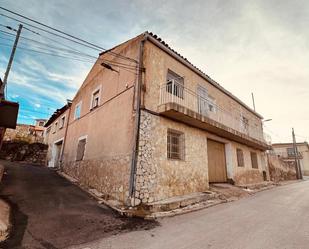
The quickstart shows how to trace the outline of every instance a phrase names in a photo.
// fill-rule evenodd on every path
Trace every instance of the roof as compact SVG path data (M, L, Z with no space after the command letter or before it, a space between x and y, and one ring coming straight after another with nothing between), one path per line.
M51 124L61 115L71 106L71 103L68 103L61 108L56 110L48 120L45 124L44 127L48 127Z
M186 65L188 66L194 71L215 87L233 99L248 110L249 111L258 117L262 119L264 118L258 113L251 108L237 97L223 87L200 69L194 65L186 58L173 49L165 42L159 37L151 32L146 31L144 34L146 38L153 42L156 45L161 45L161 48L164 47L171 52L171 56L172 55L178 60L182 62Z
M293 146L293 143L275 143L271 145L277 147L284 146ZM299 142L295 144L298 146L304 145L307 146L309 149L309 146L308 142L304 141L306 142Z

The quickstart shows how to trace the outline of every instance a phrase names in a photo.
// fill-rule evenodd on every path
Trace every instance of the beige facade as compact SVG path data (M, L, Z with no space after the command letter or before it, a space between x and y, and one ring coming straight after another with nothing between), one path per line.
M295 155L293 147L293 143L277 143L279 144L274 144L272 145L273 149L273 152L283 160L287 162L294 162L295 160ZM309 176L309 146L307 142L302 142L304 143L297 143L298 154L297 158L299 159L302 172L303 175Z
M216 167L208 163L213 154L209 152L209 141L216 141L224 147L218 158L222 159L219 166L224 168L226 181L241 185L261 182L267 178L268 172L264 151L268 148L263 136L262 117L256 113L238 99L192 65L185 59L164 44L152 34L147 32L106 52L102 53L74 98L71 105L64 114L60 114L49 123L48 129L52 130L58 120L65 114L69 122L63 131L56 131L47 138L50 147L49 158L49 166L56 166L52 150L53 145L63 137L63 147L60 154L60 166L64 172L78 179L81 183L105 193L106 198L114 198L126 204L129 199L133 205L161 200L175 196L206 191L209 187L209 167ZM178 81L173 79L167 83L167 75L170 71L182 77L182 86L178 86ZM242 156L237 155L237 148ZM130 57L127 61L123 56ZM106 63L112 68L107 69Z

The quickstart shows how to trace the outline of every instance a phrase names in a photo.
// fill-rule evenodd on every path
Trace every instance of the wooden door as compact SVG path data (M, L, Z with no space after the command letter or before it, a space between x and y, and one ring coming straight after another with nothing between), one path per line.
M208 168L209 182L226 182L227 180L226 164L225 151L225 145L222 143L207 139L207 143L208 163Z

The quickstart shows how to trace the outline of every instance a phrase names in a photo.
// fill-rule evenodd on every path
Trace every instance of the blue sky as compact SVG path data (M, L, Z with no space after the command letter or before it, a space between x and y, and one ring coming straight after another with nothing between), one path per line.
M258 0L254 1L229 0L195 1L151 1L147 0L119 1L80 0L70 1L55 0L51 1L27 0L27 8L24 0L2 0L0 5L97 44L105 48L109 48L147 30L154 32L164 39L168 44L238 97L252 107L251 92L255 94L257 111L267 119L272 117L272 121L265 123L265 131L271 134L274 142L290 141L291 128L294 127L299 141L309 139L309 29L309 1ZM82 62L27 52L18 48L9 80L8 98L20 102L21 109L18 121L22 123L33 123L34 118L46 118L57 108L61 107L67 99L71 99L86 76L92 64L88 62ZM0 74L2 78L7 64L12 38L0 32ZM53 43L24 29L21 35L43 42ZM17 23L0 16L0 24L17 27ZM21 39L20 47L35 48L33 43ZM82 49L97 57L97 51ZM73 44L62 41L67 45ZM1 26L0 30L6 30Z

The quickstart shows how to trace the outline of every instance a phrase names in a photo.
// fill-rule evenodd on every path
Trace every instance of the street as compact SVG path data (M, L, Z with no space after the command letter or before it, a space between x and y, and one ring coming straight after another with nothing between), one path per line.
M309 181L298 182L274 188L237 201L219 205L199 211L179 216L161 219L155 222L120 217L108 208L98 204L88 194L47 168L0 161L6 165L7 174L2 185L1 195L12 204L14 220L14 228L11 238L0 248L39 248L96 249L175 248L179 249L218 248L242 249L247 248L254 249L293 248L297 249L308 248L309 242Z
M86 193L60 176L56 172L44 167L40 167L2 161L0 162L5 165L7 173L1 185L0 197L8 201L13 209L13 230L10 239L0 247L11 249L17 248L42 249L46 248L50 249L63 248L73 245L89 242L110 235L138 229L149 229L156 225L156 222L151 222L138 219L131 219L120 217L107 207L100 205Z
M70 247L70 249L80 249L84 248L99 249L111 248L120 249L157 249L162 248L193 249L207 248L216 249L272 249L276 248L285 249L304 249L309 248L309 181L304 181L279 187L258 193L256 195L233 202L227 204L223 204L199 211L175 217L160 220L160 226L148 231L138 231L114 236L76 247Z

